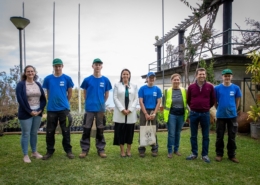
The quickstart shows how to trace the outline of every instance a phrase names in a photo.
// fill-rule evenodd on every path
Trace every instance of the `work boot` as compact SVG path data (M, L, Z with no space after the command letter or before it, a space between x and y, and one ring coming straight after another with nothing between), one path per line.
M101 158L106 158L108 156L104 153L106 152L100 152L99 155Z
M42 160L47 160L54 154L47 153L42 157Z
M88 152L81 152L83 153L79 154L79 158L85 158L88 154Z
M232 158L230 158L228 159L235 163L239 163L239 160L234 157Z
M66 156L70 159L74 159L74 154L73 156L72 152L68 152Z
M222 156L216 156L215 160L218 162L222 161Z

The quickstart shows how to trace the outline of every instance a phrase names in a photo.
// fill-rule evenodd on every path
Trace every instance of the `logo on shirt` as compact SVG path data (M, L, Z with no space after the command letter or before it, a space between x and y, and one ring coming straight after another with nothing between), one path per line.
M64 84L64 81L60 81L60 86L64 86L65 82Z
M153 92L153 96L157 96L157 92Z
M100 82L100 87L104 87L104 82Z
M234 91L230 91L230 96L234 96L235 94L235 92Z

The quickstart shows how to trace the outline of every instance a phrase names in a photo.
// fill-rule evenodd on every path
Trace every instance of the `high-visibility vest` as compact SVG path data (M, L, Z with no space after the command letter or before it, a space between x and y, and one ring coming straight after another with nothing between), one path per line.
M167 124L168 121L170 109L172 105L172 88L168 88L170 89L167 89L165 100L164 115L164 122L166 122ZM184 106L184 121L186 121L188 114L187 103L186 90L184 88L180 87L181 92L183 100Z

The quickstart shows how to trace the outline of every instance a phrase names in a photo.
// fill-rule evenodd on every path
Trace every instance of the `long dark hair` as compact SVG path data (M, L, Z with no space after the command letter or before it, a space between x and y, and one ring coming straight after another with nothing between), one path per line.
M39 80L38 79L38 77L37 73L36 68L31 65L27 65L24 69L23 74L21 76L21 81L25 81L27 78L26 74L25 76L27 68L31 67L31 69L32 67L35 73L35 75L33 79L35 81Z
M122 82L122 75L124 71L130 72L129 73L130 77L129 78L129 83L131 78L131 74L130 70L126 69L124 69L121 71L120 78L120 82Z

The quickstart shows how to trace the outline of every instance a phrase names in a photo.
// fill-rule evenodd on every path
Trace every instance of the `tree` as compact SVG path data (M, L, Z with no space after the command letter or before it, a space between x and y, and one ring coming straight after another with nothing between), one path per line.
M185 71L184 76L184 84L186 85L190 85L189 75L189 71L191 63L193 63L196 57L200 61L202 57L202 50L205 48L213 49L213 46L216 45L215 41L209 41L213 39L212 36L214 31L213 29L213 25L216 19L219 7L219 4L213 5L215 6L210 6L212 2L211 0L203 0L203 2L197 9L193 8L194 19L195 23L193 24L192 29L189 35L185 39L185 55L183 63L184 71ZM207 19L206 23L202 27L200 19L205 15L207 15ZM199 67L199 61L198 63L197 67ZM194 77L193 82L195 79L195 74Z
M241 43L242 46L235 48L239 50L242 49L242 50L244 49L247 51L244 54L252 53L250 52L256 51L260 49L260 22L258 21L253 20L255 19L246 18L245 22L248 27L249 25L249 29L247 29L247 32L241 30L241 28L237 23L236 25L240 31L240 36L234 36L232 39L237 43Z
M78 93L78 88L76 88L72 90L73 92L72 91L72 96L70 100L70 105L71 111L77 111L77 112L79 111L78 106L78 102L79 98ZM85 103L84 97L84 93L80 88L81 96L81 107L83 111L84 109L84 101Z
M10 71L10 75L7 75L6 72L0 72L0 118L9 117L13 117L17 114L17 110L18 104L16 100L15 89L17 84L20 79L20 70L19 66L14 66L14 68L11 68Z

